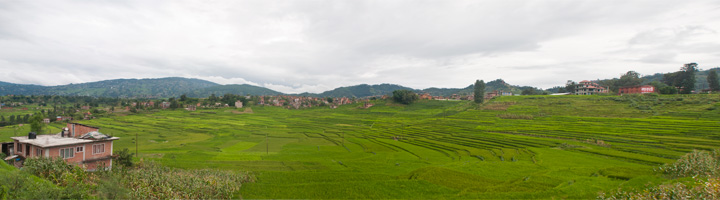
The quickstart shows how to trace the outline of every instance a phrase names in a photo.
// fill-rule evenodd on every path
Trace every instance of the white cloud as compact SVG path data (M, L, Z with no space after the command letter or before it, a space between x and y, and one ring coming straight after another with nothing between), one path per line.
M720 15L717 2L668 0L652 1L457 1L197 1L63 1L39 0L0 3L0 80L15 83L50 85L85 82L119 78L153 78L175 76L204 79L223 84L251 84L290 93L320 92L338 87L359 84L393 83L415 88L440 87L465 87L478 79L493 80L501 77L511 84L530 85L546 88L563 84L567 80L612 78L632 69L644 74L675 71L684 63L696 62L702 65L716 66L720 63L718 33L720 29Z

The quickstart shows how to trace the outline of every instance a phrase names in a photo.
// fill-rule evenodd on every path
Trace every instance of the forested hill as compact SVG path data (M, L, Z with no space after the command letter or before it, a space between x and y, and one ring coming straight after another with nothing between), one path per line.
M496 91L511 92L515 94L521 94L522 90L530 88L535 88L530 86L523 86L511 85L507 83L501 79L497 79L492 81L487 82L486 85L485 91L488 92ZM453 94L464 95L473 95L474 86L472 84L464 88L429 88L422 90L416 92L423 93L428 93L433 96L449 96Z
M695 89L698 90L708 89L709 85L707 81L707 77L710 71L710 70L714 70L718 73L720 73L720 67L716 67L714 68L709 68L711 69L697 71L695 75L696 81L695 85ZM662 79L665 73L655 73L657 74L643 76L642 78L644 79L643 83L647 84L654 81L662 82Z
M391 95L394 90L410 90L420 94L428 93L433 96L442 96L446 97L454 94L463 95L469 95L473 94L474 85L470 85L464 88L430 88L419 90L393 84L386 84L372 85L363 84L359 85L338 88L318 94L304 93L298 95L305 96L328 97L355 97L360 98L374 96ZM486 83L486 92L499 91L512 92L518 94L524 89L533 88L529 86L516 86L506 83L503 79L498 79Z
M303 96L328 97L354 97L359 98L375 96L380 96L390 94L396 90L414 90L414 89L398 85L392 84L384 84L374 85L362 84L353 86L341 87L328 91L318 94L307 93L297 94Z
M119 97L155 98L166 97L171 97L214 86L218 86L219 84L204 80L173 77L168 78L146 79L118 79L84 83L55 86L49 86L29 85L6 83L0 83L0 95L67 95L74 96Z
M229 85L222 85L204 80L175 77L167 78L143 79L119 79L85 83L56 86L48 86L17 84L4 82L0 82L0 95L56 95L133 98L159 98L178 97L183 94L192 97L200 98L210 96L211 94L220 95L229 93L240 95L279 95L283 93L262 87L244 84L240 85L233 84ZM473 93L473 85L463 88L431 88L420 90L393 84L382 84L374 85L363 84L353 86L341 87L317 94L313 93L289 94L291 95L321 97L349 97L362 98L392 94L396 90L411 90L420 94L427 93L433 96L449 96L454 94L469 95ZM486 91L490 92L494 90L518 93L523 89L532 87L527 86L523 87L509 85L500 78L486 83Z
M240 85L234 84L229 85L219 85L195 90L187 93L188 97L201 98L207 97L212 94L219 95L228 94L228 93L232 94L241 95L279 95L283 93L272 90L267 88L245 84Z

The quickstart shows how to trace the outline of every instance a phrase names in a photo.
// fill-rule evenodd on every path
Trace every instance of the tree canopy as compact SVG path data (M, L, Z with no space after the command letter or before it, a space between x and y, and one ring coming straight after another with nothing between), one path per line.
M680 76L681 80L680 84L681 88L680 93L685 94L690 94L695 89L695 85L696 79L695 74L697 70L697 64L695 63L688 63L690 64L686 64L682 67L680 72L681 72Z
M417 94L412 91L408 90L396 90L394 91L393 92L393 98L396 102L404 104L410 104L418 100L419 98Z
M42 132L43 128L43 123L44 115L41 113L36 113L30 119L31 131L39 134Z
M483 103L484 99L485 89L485 84L483 80L476 80L474 87L474 99L475 103Z
M718 74L717 76L716 70L711 70L708 75L707 78L708 83L709 85L709 89L712 91L720 91L720 83L718 79Z
M565 92L572 93L574 93L577 86L577 83L571 80L568 80L565 87Z
M615 89L618 89L624 87L633 86L637 86L641 84L642 84L643 80L644 79L640 78L640 74L634 71L628 71L627 73L623 74L617 82L615 82Z
M679 71L671 73L663 74L662 82L668 85L680 88L679 92L683 94L690 94L695 88L696 77L695 76L696 71L698 71L696 63L690 63L684 65Z

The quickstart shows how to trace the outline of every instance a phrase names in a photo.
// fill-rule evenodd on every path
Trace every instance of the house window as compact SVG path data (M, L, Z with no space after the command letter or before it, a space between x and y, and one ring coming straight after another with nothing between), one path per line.
M105 145L103 144L95 144L97 145L93 145L93 154L97 154L104 153L105 151Z
M36 154L37 157L42 156L43 150L40 148L36 148L36 152L35 150Z
M84 151L84 147L82 146L78 146L80 147L76 147L76 152L83 152Z
M70 147L72 148L66 148L60 149L60 157L65 158L63 159L72 158L74 157L74 148Z
M22 151L22 144L18 143L17 150L18 153L21 153Z

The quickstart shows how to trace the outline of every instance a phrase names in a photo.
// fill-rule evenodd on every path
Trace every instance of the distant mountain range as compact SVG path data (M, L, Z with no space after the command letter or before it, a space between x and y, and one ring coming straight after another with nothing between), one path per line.
M240 95L280 95L284 93L262 87L244 84L240 85L235 84L223 85L204 80L178 77L169 77L167 78L141 79L118 79L84 83L55 86L47 86L7 83L0 81L0 95L58 95L81 96L108 97L135 98L159 98L178 97L183 94L192 97L207 97L212 94L220 96L228 93ZM421 94L427 93L433 96L469 95L473 94L473 84L464 88L429 88L420 90L394 84L382 84L374 85L362 84L353 86L341 87L317 94L313 93L287 94L291 95L321 97L349 97L362 98L387 95L396 90L411 90ZM497 90L519 94L522 90L534 87L510 85L501 79L486 82L486 92ZM720 68L714 68L707 70L699 71L696 75L696 88L700 90L708 88L706 78L709 70L720 70ZM645 83L662 80L663 72L642 77ZM563 86L548 89L548 91L555 92ZM471 84L475 80L469 80Z
M142 79L118 79L84 83L55 86L46 86L19 84L0 82L0 95L60 95L106 97L137 98L160 98L177 97L184 94L190 97L206 97L212 94L221 95L228 93L242 95L277 95L284 94L267 88L244 84L240 85L233 84L229 85L223 85L204 80L178 77L170 77L168 78ZM313 93L289 94L290 95L321 97L352 97L361 98L391 94L393 91L402 89L414 91L418 93L428 93L433 96L449 96L453 94L468 95L473 93L473 85L463 88L431 88L420 90L393 84L384 84L374 85L362 84L353 86L341 87L317 94ZM532 87L528 86L512 86L500 79L486 83L486 91L500 90L518 93L523 89Z
M218 95L227 93L242 94L274 95L280 93L269 89L250 85L222 85L208 81L197 79L174 77L167 78L147 79L118 79L76 84L72 84L56 86L47 86L16 84L4 82L0 82L0 95L59 95L82 96L109 97L140 98L157 98L176 97L183 94L193 97L206 97L213 93Z

